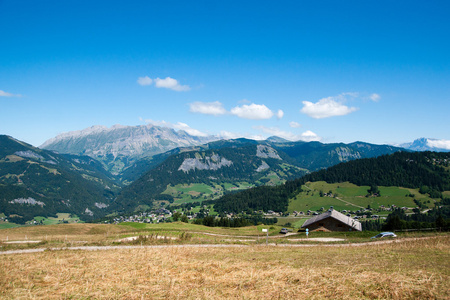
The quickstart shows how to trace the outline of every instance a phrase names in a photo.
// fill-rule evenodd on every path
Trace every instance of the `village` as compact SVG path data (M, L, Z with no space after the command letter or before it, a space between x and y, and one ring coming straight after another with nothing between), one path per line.
M125 222L140 223L162 223L174 221L174 215L178 213L180 215L186 214L189 221L206 216L210 215L210 210L205 204L199 212L195 212L176 210L171 210L167 208L161 208L147 212L142 212L124 216L116 216L108 220L102 222L106 224L117 224ZM266 212L262 211L254 211L252 215L260 215L266 218L278 218L276 219L291 218L307 219L321 214L330 209L334 209L332 205L330 208L326 209L323 207L317 211L313 211L309 210L305 212L301 211L293 211L292 213L282 212L277 212L270 210ZM386 219L386 216L380 216L379 214L375 214L372 212L380 212L385 215L397 207L393 205L390 207L386 207L382 206L377 209L368 208L354 211L348 210L342 210L341 213L355 220L361 220ZM243 216L244 215L249 215L244 212L240 214L228 213L223 216L230 219ZM410 208L405 207L400 208L405 211Z

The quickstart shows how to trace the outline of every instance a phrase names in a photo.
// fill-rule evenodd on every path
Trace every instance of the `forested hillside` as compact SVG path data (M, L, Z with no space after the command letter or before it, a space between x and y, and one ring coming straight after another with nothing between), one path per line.
M305 176L303 180L312 181L325 181L329 183L348 181L357 185L400 186L414 188L427 187L430 189L438 191L450 190L450 179L448 170L450 158L450 153L430 152L400 152L392 155L385 155L375 158L363 159L337 165Z
M127 168L123 164L123 172L115 176L105 169L105 164L91 157L71 154L61 154L33 147L10 137L2 136L0 142L0 196L0 210L7 215L17 215L20 221L37 216L53 215L58 212L68 212L76 214L85 220L96 218L115 211L131 211L143 205L147 207L152 206L155 200L164 200L178 203L213 200L228 192L258 186L274 186L302 176L310 171L303 166L322 169L336 163L362 157L398 151L396 147L373 145L364 143L350 144L332 144L292 142L273 137L265 141L258 141L246 139L222 140L194 146L178 148L138 160L133 156L133 163ZM278 209L285 206L284 199L288 196L284 191L266 201L264 209L272 205ZM81 132L75 137L71 137L65 145L77 148L69 151L84 152L83 147L76 143L77 139L91 134L90 130L86 133ZM109 157L120 153L123 157L115 162L126 160L126 152L117 152L115 147L102 149L102 157ZM122 132L121 138L127 136L123 131L132 130L128 128L116 128L109 130L102 128L90 128L98 134L109 132ZM130 185L121 190L122 183ZM268 187L269 192L277 189ZM114 145L121 145L120 140Z
M72 155L61 155L46 150L42 150L7 136L0 136L0 212L4 213L9 219L19 223L29 220L36 216L52 216L59 212L64 212L76 214L83 220L87 220L103 216L107 207L120 187L102 167L100 163L92 158Z
M450 153L424 152L398 152L393 154L372 158L361 159L339 164L330 168L308 174L301 178L286 183L277 187L269 188L260 187L233 194L226 195L216 201L215 210L221 212L238 212L249 209L255 210L266 209L283 211L288 205L289 198L299 193L303 184L309 181L325 181L329 183L350 182L357 185L380 186L396 186L414 188L419 188L422 193L430 193L432 197L438 198L442 196L441 192L450 190L450 174L449 169Z
M289 164L283 159L285 155L267 146L251 144L238 148L224 148L202 151L189 151L170 156L159 165L148 172L123 190L115 202L116 209L125 211L141 205L151 205L154 200L173 200L171 196L163 193L170 185L198 183L202 183L213 187L227 183L246 182L253 185L263 185L269 180L268 175L283 181L300 177L306 174L305 170Z
M238 149L246 146L255 145L265 145L275 149L286 163L311 171L324 169L342 162L363 158L375 157L381 155L394 153L403 149L387 145L377 145L361 142L357 142L349 144L339 143L326 144L318 142L307 142L299 141L293 142L274 137L272 137L264 141L259 141L242 138L230 140L220 140L201 145L173 149L164 153L145 157L126 168L117 176L121 181L127 184L136 180L145 173L159 164L172 155L176 155L182 152L215 150L219 150L225 148L231 148Z
M328 144L317 142L306 142L298 141L296 142L282 142L274 143L273 146L276 150L282 151L296 161L296 164L311 171L314 171L327 168L340 163L357 159L375 157L386 154L391 154L405 149L387 145L377 145L361 142L357 142L348 144L340 143L332 143Z

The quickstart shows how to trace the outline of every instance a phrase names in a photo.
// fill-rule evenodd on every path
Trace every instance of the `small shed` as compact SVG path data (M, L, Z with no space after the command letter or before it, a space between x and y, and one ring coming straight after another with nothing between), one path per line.
M309 231L324 231L328 232L333 231L362 231L362 227L361 223L333 209L331 209L324 213L317 216L313 217L305 222L301 227L304 228L308 228Z

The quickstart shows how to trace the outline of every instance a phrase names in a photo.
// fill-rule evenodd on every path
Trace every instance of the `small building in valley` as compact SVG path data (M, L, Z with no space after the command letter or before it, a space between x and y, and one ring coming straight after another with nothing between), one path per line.
M362 231L362 227L361 223L331 208L330 210L317 216L313 217L305 222L301 227L306 228L310 231L327 231L325 232L334 231Z

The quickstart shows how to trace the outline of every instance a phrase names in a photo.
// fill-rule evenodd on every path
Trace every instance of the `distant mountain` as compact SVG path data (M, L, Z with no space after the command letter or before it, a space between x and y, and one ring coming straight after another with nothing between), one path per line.
M417 139L410 143L405 143L400 145L400 147L411 150L416 151L427 151L446 152L450 152L450 140L442 140L426 138L419 138L421 139Z
M242 140L215 142L199 147L195 150L178 149L177 153L171 155L131 184L123 189L115 204L118 210L125 211L132 210L141 205L151 206L154 200L167 200L171 202L178 197L182 197L181 192L173 188L177 186L189 186L193 184L204 184L217 193L225 193L231 185L235 188L244 183L246 187L265 184L276 185L290 179L298 178L309 172L291 163L295 162L290 157L268 145L249 140ZM208 199L205 193L193 193L189 200L193 202L197 194L202 194L205 196L197 201L214 199L213 193L208 193Z
M75 214L85 221L103 216L107 207L114 198L120 187L109 173L105 171L100 163L91 157L70 155L62 155L46 150L40 149L5 135L0 135L0 211L8 216L16 215L16 222L26 221L36 216L50 216L60 212L66 212Z
M213 190L216 185L233 184L238 186L240 182L247 182L251 186L280 184L285 181L300 177L311 171L323 169L344 162L361 158L375 157L380 155L398 152L401 148L383 145L376 145L359 142L348 144L325 144L317 142L291 142L274 138L269 141L259 141L244 139L235 140L221 140L202 145L184 148L179 148L136 162L134 166L126 171L135 170L131 173L123 172L123 180L133 182L129 187L124 188L117 200L117 208L123 210L133 209L140 205L150 205L155 200L174 200L173 194L168 192L169 188L178 185L187 185L195 183L203 183L209 185ZM140 172L145 175L139 178ZM226 191L222 187L221 192Z
M83 130L70 132L61 134L45 142L40 148L64 153L89 156L101 161L107 170L114 174L118 174L133 164L141 158L148 157L179 147L184 147L202 144L219 139L212 136L205 137L193 136L182 130L176 131L170 128L150 125L140 126L128 126L116 125L110 128L103 126L94 126Z
M348 144L340 143L332 143L328 144L317 142L300 142L274 143L273 146L276 149L282 151L296 161L298 166L313 171L324 169L342 162L363 158L375 157L381 155L394 153L403 150L402 148L386 145L378 145L361 142L356 142Z
M112 128L98 127L62 135L45 143L43 147L52 148L60 152L85 153L90 155L61 154L48 150L36 148L7 136L0 136L0 212L21 216L25 219L40 215L45 216L61 212L75 213L86 221L114 211L131 211L142 205L151 206L155 200L198 201L216 199L224 193L259 185L273 186L302 176L312 171L328 168L341 162L393 153L402 150L396 147L359 142L348 144L325 144L317 142L292 142L274 137L264 141L258 141L246 139L220 140L198 145L202 139L169 129L153 126L142 126L132 127L116 126ZM122 172L116 177L104 169L105 165ZM177 143L190 146L174 148L163 153L154 154L166 148L174 147ZM123 190L120 182L131 184Z
M323 169L339 163L355 159L362 158L375 157L384 154L388 154L403 150L402 148L386 145L377 145L360 142L348 144L338 143L326 144L318 142L302 142L304 141L291 142L280 138L272 137L264 141L259 141L242 138L231 140L220 140L197 146L178 148L137 161L130 167L119 174L120 180L126 183L132 182L137 179L147 171L159 164L172 155L183 152L209 150L227 148L239 148L248 145L267 145L284 154L284 158L288 163L309 171L313 171Z
M266 139L267 142L278 143L287 143L291 142L287 140L276 136L272 136Z

